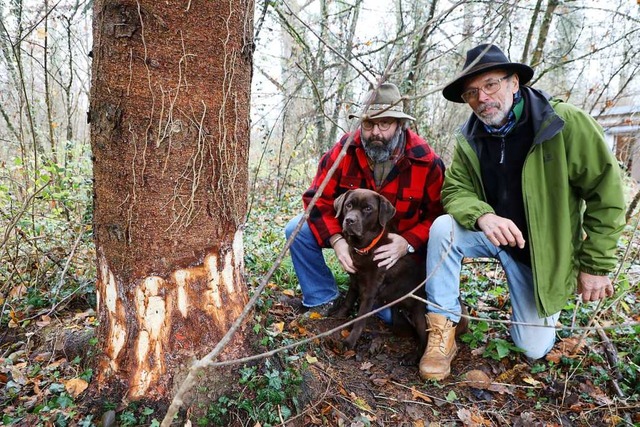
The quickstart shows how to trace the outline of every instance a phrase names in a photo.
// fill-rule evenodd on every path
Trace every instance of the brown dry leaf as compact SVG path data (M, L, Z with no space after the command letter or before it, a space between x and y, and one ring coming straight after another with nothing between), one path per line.
M355 356L356 354L355 350L349 350L345 352L344 351L343 356L345 358L350 358Z
M465 380L466 380L464 384L468 386L484 390L488 389L492 382L488 375L484 372L480 370L471 370L464 375Z
M10 369L12 380L16 383L20 385L25 385L27 381L26 377L22 371L20 370L18 366L11 366Z
M51 322L51 317L47 315L42 315L38 321L36 321L36 325L41 328L48 326Z
M8 296L14 298L19 298L26 294L27 290L26 286L21 284L12 288L9 292Z
M95 310L94 310L91 308L80 313L76 313L74 316L74 319L78 320L85 319L85 318L95 316Z
M47 365L47 369L51 370L55 370L56 369L61 365L67 361L66 358L63 357L63 358L57 360Z
M314 320L321 319L324 317L319 313L315 312L311 312L309 316L309 319Z
M574 358L578 356L578 355L586 344L584 340L580 340L580 336L576 336L572 337L566 338L555 345L553 349L546 355L546 360L556 363L559 363L562 357Z
M306 361L310 364L313 364L318 362L318 361L317 357L307 354L306 353L305 359L306 357Z
M415 389L415 387L413 387L409 390L411 390L412 397L415 401L419 399L424 401L428 403L432 403L433 402L431 398L425 394Z
M507 386L503 384L493 383L487 388L487 390L500 393L501 394L505 394L513 395L513 391Z
M363 362L359 369L363 371L368 371L373 365L373 363L366 361L368 362Z
M286 289L282 291L283 294L290 297L294 297L295 295L295 294L294 290L290 289Z
M87 381L79 378L73 378L65 383L65 388L68 393L74 398L75 398L87 389L88 385Z
M350 334L349 330L345 329L344 329L340 331L340 336L344 339L346 339Z
M52 355L52 353L50 352L42 352L44 353L39 353L32 359L37 362L42 362L50 359Z
M579 387L580 391L587 394L593 398L597 402L609 406L614 404L613 400L606 395L601 389L593 384L590 380L586 380L584 383L580 383Z
M381 387L387 384L388 383L388 379L380 378L374 378L372 381L375 385Z
M418 421L413 421L412 426L413 427L424 427L425 425L423 420L416 420Z
M466 427L472 427L491 426L491 421L487 420L480 414L475 410L471 411L465 408L460 408L457 413L458 417Z

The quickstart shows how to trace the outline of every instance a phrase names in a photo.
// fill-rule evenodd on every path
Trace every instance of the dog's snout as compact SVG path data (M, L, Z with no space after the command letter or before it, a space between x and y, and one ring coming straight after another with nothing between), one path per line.
M353 225L355 223L355 219L350 217L346 217L348 218L345 218L345 223L348 225Z

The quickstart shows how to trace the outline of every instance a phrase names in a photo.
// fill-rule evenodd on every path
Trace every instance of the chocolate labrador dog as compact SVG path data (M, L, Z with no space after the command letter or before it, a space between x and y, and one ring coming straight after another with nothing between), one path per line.
M370 312L375 305L379 306L395 300L409 293L425 279L426 273L424 259L420 260L418 256L408 255L401 258L388 271L385 267L379 268L373 259L375 249L390 242L388 235L391 228L391 221L396 211L393 205L383 196L373 191L364 189L348 190L333 202L337 217L342 221L343 235L349 246L356 272L350 275L350 285L343 303L332 314L336 317L346 317L359 300L357 317L361 317ZM401 317L396 315L401 311L406 317L405 326L411 325L417 336L419 344L415 354L408 355L405 361L409 363L415 363L426 347L427 340L425 315L426 311L424 303L409 297L394 306L394 325ZM356 322L344 343L350 348L354 347L364 328L366 322ZM415 294L426 300L425 288L421 285Z
M356 272L350 275L350 285L344 302L331 314L336 317L346 317L359 300L357 317L361 317L370 312L374 307L386 304L412 292L426 277L425 256L408 254L399 259L390 269L379 268L373 260L375 249L390 242L388 234L393 231L392 220L396 211L393 205L383 196L373 191L365 189L348 190L334 201L336 216L342 221L343 235L349 246ZM409 330L413 330L418 339L418 347L403 359L403 363L416 364L423 353L427 342L426 308L424 303L416 299L410 297L401 301L392 308L393 328L396 332ZM363 331L365 322L356 322L345 342L349 348L353 348ZM456 337L467 331L468 318L462 317L456 328ZM426 300L425 286L420 286L413 294ZM461 300L462 315L469 313Z

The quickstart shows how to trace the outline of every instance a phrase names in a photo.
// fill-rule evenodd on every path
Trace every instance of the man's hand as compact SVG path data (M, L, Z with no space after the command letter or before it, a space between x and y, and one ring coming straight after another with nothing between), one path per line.
M355 273L356 271L349 250L349 246L347 242L342 238L334 243L333 248L336 254L338 260L342 266L345 271L349 273Z
M408 242L401 236L390 232L388 236L390 238L391 242L377 248L374 253L373 261L379 261L378 266L379 268L386 267L387 270L393 266L403 256L407 254Z
M592 275L581 271L578 276L578 294L582 294L582 298L583 302L593 301L597 301L613 295L614 291L613 286L609 277L605 275L604 276Z
M513 247L517 246L522 249L525 245L525 240L521 232L514 222L508 219L491 213L488 213L481 216L477 220L477 225L484 233L489 240L496 246L507 245Z

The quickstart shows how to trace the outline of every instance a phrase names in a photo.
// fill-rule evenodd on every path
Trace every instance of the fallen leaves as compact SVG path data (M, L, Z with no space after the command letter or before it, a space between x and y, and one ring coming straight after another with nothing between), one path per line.
M66 391L74 398L78 396L88 388L88 382L80 378L73 378L64 383Z
M461 420L465 427L473 427L490 426L492 425L491 421L486 419L482 416L477 408L468 409L466 408L462 408L457 411L458 418Z
M494 382L486 373L480 370L471 370L464 375L465 380L463 384L477 389L497 392L501 394L510 393L509 387L505 385L498 381L498 383Z
M422 392L417 390L415 387L411 387L411 389L410 389L413 400L421 400L427 403L432 403L433 401L429 396Z
M559 363L562 357L575 358L579 356L581 352L585 345L585 341L579 337L574 336L574 337L565 338L554 346L554 347L546 356L546 360L556 363Z

